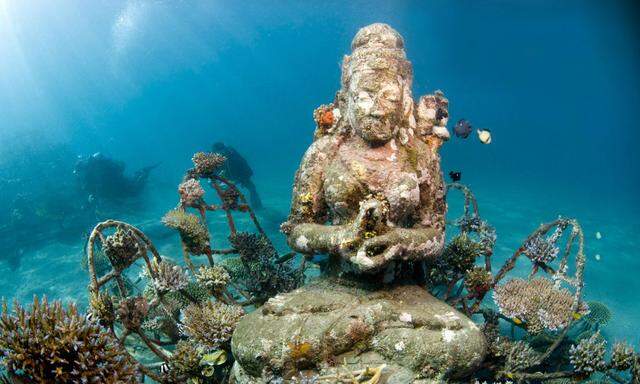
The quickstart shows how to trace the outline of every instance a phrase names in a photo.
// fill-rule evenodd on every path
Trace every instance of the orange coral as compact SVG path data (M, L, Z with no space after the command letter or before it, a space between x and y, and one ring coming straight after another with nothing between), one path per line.
M320 114L318 124L324 126L330 126L332 125L334 120L333 111L331 110L328 110L324 111Z
M322 105L314 111L314 118L319 128L327 129L331 127L334 123L333 105L329 104L330 105Z

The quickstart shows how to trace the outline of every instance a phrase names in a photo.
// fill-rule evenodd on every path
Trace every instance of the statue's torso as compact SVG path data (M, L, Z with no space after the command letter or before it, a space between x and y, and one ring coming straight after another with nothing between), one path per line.
M359 207L358 203L370 195L382 195L389 202L390 220L394 225L403 226L408 225L415 219L420 203L420 175L427 170L417 159L422 148L410 146L401 146L394 141L390 142L383 146L373 148L361 140L347 140L340 145L335 156L325 170L323 190L333 224L341 224L352 220L357 214Z

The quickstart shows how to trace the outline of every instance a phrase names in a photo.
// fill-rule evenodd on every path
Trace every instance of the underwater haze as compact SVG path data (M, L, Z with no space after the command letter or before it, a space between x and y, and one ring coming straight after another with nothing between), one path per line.
M386 22L403 35L414 73L413 92L416 97L442 90L449 101L451 139L441 149L443 172L461 171L462 181L474 191L483 218L496 227L495 265L501 265L540 224L561 216L579 219L585 233L585 300L605 303L614 315L602 332L608 340L628 340L636 346L640 343L640 162L637 112L640 105L640 36L638 7L631 1L319 1L171 1L149 0L101 1L38 1L0 0L0 297L29 304L34 294L86 306L89 277L81 262L87 235L98 221L113 217L142 227L163 254L178 260L182 256L175 234L162 226L160 219L179 199L175 190L196 151L210 151L213 143L222 142L243 154L253 171L253 181L265 207L257 213L279 250L287 246L279 227L289 213L293 177L314 135L313 109L332 101L340 84L340 64L359 28L375 22ZM94 182L77 168L94 155L127 186L78 187L78 183ZM474 127L468 139L455 138L452 126L463 117ZM485 146L477 139L476 128L490 129L493 141ZM115 195L131 187L130 198L114 199L97 196L110 188ZM449 202L450 220L463 212L459 200Z

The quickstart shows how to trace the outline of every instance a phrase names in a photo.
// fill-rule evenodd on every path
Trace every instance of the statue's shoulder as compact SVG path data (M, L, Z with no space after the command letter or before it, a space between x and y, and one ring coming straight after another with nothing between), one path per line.
M320 162L324 162L334 157L343 140L339 135L330 135L328 136L323 136L316 139L309 147L306 151L303 160L303 164L311 162L313 163Z

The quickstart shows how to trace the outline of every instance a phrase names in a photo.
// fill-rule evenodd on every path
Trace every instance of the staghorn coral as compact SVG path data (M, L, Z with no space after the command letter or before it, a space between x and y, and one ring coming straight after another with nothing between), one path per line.
M222 292L230 281L231 279L230 275L224 267L220 266L200 266L199 270L195 277L200 284L214 292Z
M617 370L624 371L629 369L633 366L634 360L634 350L631 346L624 342L618 342L613 345L611 360L611 367Z
M209 252L210 237L208 231L200 220L196 215L188 213L180 209L174 209L165 214L162 220L165 225L171 228L178 230L179 234L189 253L196 255L200 255Z
M111 327L114 323L116 319L116 315L113 301L110 295L106 293L101 292L95 293L93 291L90 295L89 303L90 307L90 313L97 318L101 325L107 327Z
M196 152L192 158L196 173L201 177L209 177L215 173L224 163L226 160L226 158L220 154L214 153Z
M128 267L134 261L136 256L139 252L139 245L134 233L130 229L119 226L114 233L106 238L103 247L104 252L111 262L111 263L116 270L122 270Z
M527 330L532 333L537 333L545 329L554 331L566 327L574 315L571 311L573 297L568 290L555 287L553 281L541 277L529 280L513 279L501 286L497 286L494 291L494 301L503 315L517 322L522 321L526 322ZM582 315L588 312L587 305L582 302L578 310L578 315Z
M572 345L569 351L570 361L574 368L575 372L582 374L590 375L596 371L602 371L606 369L607 365L605 360L606 346L606 341L600 336L599 332L595 332L590 338L581 340L577 345Z
M179 266L166 261L162 261L158 263L154 262L155 269L156 269L157 276L153 281L154 286L158 291L163 293L168 292L175 292L186 288L189 283L189 278L186 272Z
M552 235L548 237L538 234L527 241L524 245L524 249L523 253L532 261L540 263L549 263L556 259L560 250L556 245L563 232L563 227L557 227Z
M236 324L244 314L244 310L238 306L229 305L214 301L208 301L201 304L192 304L182 311L183 318L180 327L183 334L208 350L215 350L227 345L235 328Z
M634 358L634 363L632 367L631 366L632 383L635 384L640 384L640 355L636 354Z
M133 297L131 298L126 298L121 301L117 310L117 318L126 329L133 331L139 330L145 319L149 311L149 307L147 302L144 297Z
M197 206L201 204L205 192L200 183L198 179L189 179L179 184L178 189L182 203L188 206Z
M25 382L46 383L138 383L136 368L129 360L126 353L115 339L99 325L78 314L76 307L71 304L66 310L59 301L49 305L45 297L41 302L35 297L30 312L15 302L13 313L9 313L5 302L0 320L0 360L9 372Z
M502 344L502 355L505 356L505 370L508 372L522 371L538 363L539 354L524 341L517 341L515 342L510 342Z

